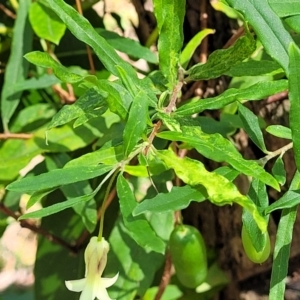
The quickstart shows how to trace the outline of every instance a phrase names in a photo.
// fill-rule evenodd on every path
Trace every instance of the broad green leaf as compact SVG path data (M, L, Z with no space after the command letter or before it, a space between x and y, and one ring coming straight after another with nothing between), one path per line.
M124 156L127 157L138 143L142 136L145 132L147 126L148 114L148 101L144 98L144 93L140 91L134 99L129 112L128 120L125 127L123 134L124 144Z
M136 207L133 211L133 215L136 216L148 212L157 213L161 213L180 210L186 208L192 201L201 202L207 199L201 192L196 189L198 188L193 188L189 185L181 187L173 187L169 193L160 193L153 198L145 200L138 205Z
M293 230L294 224L296 219L298 206L294 206L293 208L285 208L282 212L277 231L274 251L270 288L269 299L272 300L283 299L286 285L286 278L288 270L288 266L290 255L290 250L293 234ZM290 187L290 190L299 190L300 186L300 174L297 170Z
M227 90L223 93L215 97L211 98L203 99L196 102L189 103L182 106L175 112L178 115L190 115L201 112L207 109L211 110L214 109L218 109L222 108L231 103L235 101L250 100L260 100L273 94L287 90L288 86L288 80L279 80L277 81L265 81L256 83L247 88L241 89L232 88Z
M51 68L53 71L57 78L64 82L71 83L75 83L83 80L85 78L82 76L69 71L68 68L65 67L52 58L48 53L38 51L34 51L34 52L27 53L27 54L23 56L30 62L41 67L47 68Z
M186 127L182 126L182 133L178 132L163 132L156 135L159 137L165 139L184 142L193 147L204 156L212 160L219 162L227 162L234 168L247 176L251 176L260 180L264 183L278 190L279 190L279 185L275 178L265 171L257 162L249 160L245 160L230 141L218 134L205 134L200 128L194 127Z
M292 43L289 48L290 63L289 64L289 92L290 108L289 121L291 129L292 134L293 148L297 169L300 170L300 131L299 122L300 100L300 84L299 86L300 78L300 50L296 44Z
M243 225L249 236L252 242L253 246L257 252L261 252L266 244L266 235L261 232L254 219L252 215L247 211L243 209L242 219ZM257 206L258 211L262 214L264 209L268 206L269 203L268 196L265 184L258 180L254 178L251 183L248 194L249 199ZM266 222L268 225L269 216L264 216Z
M284 185L286 181L286 173L284 163L282 157L279 156L275 162L272 169L272 173L273 175L276 179L280 185Z
M291 36L288 32L284 27L280 19L277 15L271 8L268 3L268 0L263 0L259 1L253 0L227 0L228 4L240 12L244 17L246 21L248 21L269 55L281 65L288 75L288 65L289 61L288 54L288 47L292 40Z
M105 271L105 277L110 277L119 272L118 281L112 286L108 290L111 298L121 300L133 300L137 298L141 299L147 290L152 284L155 274L162 264L165 257L159 253L146 251L144 247L139 246L131 237L131 233L118 218L109 238L110 250L108 254L108 259Z
M246 35L237 40L235 44L227 49L223 49L214 51L208 58L207 62L204 64L197 64L191 68L187 71L188 77L184 79L187 81L200 80L206 80L219 77L224 74L234 65L239 63L250 56L254 52L256 48L256 43L253 37L250 32L246 31Z
M12 88L15 93L26 90L33 89L41 89L46 88L59 83L61 82L57 77L52 74L43 74L43 75L37 78L33 77L27 80L17 82Z
M168 80L171 89L176 84L179 59L180 52L183 44L183 24L185 12L185 0L153 0L154 8L154 13L156 17L157 21L159 34L158 43L159 62L160 68Z
M19 82L23 81L27 78L28 62L23 57L24 54L31 50L32 44L32 30L29 24L27 17L31 1L29 0L25 0L20 2L14 27L12 41L10 49L11 51L9 59L5 69L4 78L4 82L1 94L1 111L2 123L5 131L8 131L8 124L19 103L21 94L22 93L14 91L14 85Z
M128 229L132 238L142 247L148 252L153 251L164 254L165 250L165 243L155 233L153 229L150 225L147 219L143 216L133 217L132 212L137 205L137 203L133 193L128 183L120 173L117 180L117 191L120 203L120 208L126 228Z
M181 54L180 55L180 65L185 69L188 65L191 58L198 46L201 44L202 40L210 34L214 34L215 32L215 30L211 29L203 29L203 30L196 34L188 43L184 48Z
M148 48L141 45L141 44L134 40L127 38L121 36L114 32L106 30L102 28L96 28L96 30L107 42L110 45L117 50L125 53L132 57L140 59L143 59L150 63L157 64L158 64L158 60L156 55Z
M266 130L267 132L277 137L283 138L286 139L292 139L292 136L291 129L287 127L280 125L271 125L266 128Z
M269 60L261 60L257 61L251 59L245 62L242 62L231 67L225 74L232 77L238 77L247 75L248 76L257 76L269 74L279 73L283 72L283 70L279 64L277 62Z
M267 225L264 218L260 215L256 205L245 196L240 193L234 184L221 175L207 171L201 162L186 157L184 158L179 158L172 150L162 150L160 151L156 151L157 156L162 160L163 160L168 168L172 168L180 179L187 184L193 187L201 186L205 188L204 192L206 197L214 204L221 205L236 203L240 205L251 213L261 231L265 233Z
M290 190L289 190L279 199L275 202L273 203L264 210L265 214L269 214L274 211L280 209L287 209L292 208L299 204L300 204L300 190L294 190L296 191Z
M268 152L265 145L263 136L259 123L257 116L251 111L243 105L239 103L238 102L238 106L239 116L242 121L244 129L250 138L256 145L259 148L265 153L269 153Z
M31 218L41 218L49 216L76 205L82 202L88 201L94 197L94 193L92 193L92 194L80 196L75 198L66 199L66 201L61 202L51 205L36 211L23 214L19 219L20 220Z
M300 8L299 1L297 0L268 0L268 2L271 7L276 13L279 17L284 17L300 14Z
M77 99L75 103L71 105L66 105L55 115L50 123L47 128L49 130L55 127L66 124L72 120L76 119L73 125L74 129L75 128L87 122L89 119L96 118L103 114L108 108L107 104L103 96L97 92L93 87L84 93L81 97Z
M25 178L16 181L8 185L7 188L8 190L32 193L36 191L48 189L82 181L103 175L112 169L112 166L100 165L91 167L90 166L72 167L66 168L53 170L47 173L41 174L37 176Z
M39 38L47 40L57 45L59 44L60 40L64 34L66 27L65 25L57 16L52 10L45 6L44 6L37 2L32 2L29 13L29 19L32 27L34 31Z

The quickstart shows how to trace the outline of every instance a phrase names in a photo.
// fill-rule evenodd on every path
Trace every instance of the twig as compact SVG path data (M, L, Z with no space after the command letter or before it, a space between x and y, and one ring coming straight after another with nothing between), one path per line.
M231 37L223 47L223 49L227 49L228 48L235 43L235 42L239 37L243 35L245 31L243 26L239 28Z
M62 246L70 251L75 254L78 253L79 248L73 246L62 239L35 225L31 223L27 220L20 220L19 222L21 226L21 227L30 229L30 230L43 236L50 241L54 243L58 244ZM14 212L7 207L1 202L0 203L0 211L4 213L4 214L13 218L18 222L18 218L22 215Z
M280 101L284 100L288 98L288 91L283 91L285 92L281 92L268 97L266 101L267 104L278 101Z
M7 8L2 4L0 2L0 10L1 10L9 17L13 19L16 19L16 15Z
M259 158L259 162L263 165L265 165L268 161L277 156L283 154L287 151L293 148L293 144L292 142L288 144L270 153L264 157L260 159Z
M174 88L171 96L170 101L168 105L165 109L164 111L167 113L171 113L176 106L177 97L179 92L181 89L183 85L183 82L181 81L180 80Z
M170 280L171 276L171 272L172 262L170 252L168 251L166 255L166 258L165 265L163 273L159 287L154 299L155 300L160 300Z
M34 134L20 133L13 133L8 132L4 133L0 133L0 140L2 139L6 140L7 139L29 139L34 136L32 135Z

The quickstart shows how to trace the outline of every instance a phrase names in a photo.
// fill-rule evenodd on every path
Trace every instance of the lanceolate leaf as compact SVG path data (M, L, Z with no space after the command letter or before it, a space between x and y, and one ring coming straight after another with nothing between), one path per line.
M211 98L204 99L181 106L176 112L176 114L181 115L190 115L201 112L207 109L211 110L214 109L219 109L235 101L248 100L260 100L266 97L282 91L287 90L288 86L288 80L279 80L277 81L267 81L259 82L247 88L243 89L238 89L234 88L226 90L226 91L218 96Z
M252 141L264 152L266 153L268 152L265 145L264 140L257 116L251 111L243 105L239 103L238 102L238 107L239 115L242 121L244 129L249 136Z
M284 27L279 17L270 7L267 0L255 1L257 0L227 0L228 4L237 10L242 13L245 18L251 25L258 37L264 46L269 55L277 61L283 68L288 75L288 64L289 60L288 55L288 47L292 40L291 36L288 32Z
M193 147L204 156L218 162L227 162L235 169L246 175L254 177L260 180L266 184L273 187L279 191L279 186L277 181L259 165L254 161L244 159L230 141L218 134L205 134L200 128L194 127L188 127L182 126L182 132L164 132L157 134L158 137L174 141L179 141L184 142Z
M203 191L211 202L217 205L223 205L237 203L250 212L257 223L262 232L265 232L267 225L263 217L259 213L255 204L237 190L236 186L224 177L216 173L212 173L207 171L201 162L186 157L182 159L176 156L174 152L170 150L156 151L158 157L165 162L166 166L173 169L178 177L187 184L191 185L192 187L203 186L206 191Z
M132 105L130 109L128 120L124 130L123 136L124 140L124 153L125 157L127 157L140 140L142 136L145 131L147 125L148 111L148 101L144 98L144 93L140 91L136 96L133 101Z
M53 170L47 173L46 173L32 177L23 178L8 185L7 188L9 190L21 192L26 192L31 193L40 190L44 190L81 181L89 179L105 174L113 168L112 166L102 165L98 165L100 166L86 167L87 166L73 167Z
M299 123L300 101L300 84L299 86L300 78L300 50L293 42L289 49L290 60L289 69L289 89L290 109L290 113L289 115L292 134L293 147L297 169L300 170L300 130Z
M283 0L268 0L268 2L271 7L280 17L284 17L300 14L300 8L299 1L297 0L287 0L289 1Z
M27 77L28 63L23 57L24 54L31 50L32 44L32 30L28 21L27 17L31 1L29 0L21 1L18 9L17 18L14 26L10 57L6 66L4 76L4 84L2 88L1 99L1 114L3 126L5 131L8 131L8 123L19 103L21 94L22 93L14 91L14 85L20 81L24 81Z
M183 44L183 25L185 10L185 0L154 0L154 12L157 19L159 34L158 44L159 60L160 68L168 80L171 87L175 85L177 77L177 72L179 60L179 55L181 48Z
M292 139L291 129L287 127L280 125L271 125L266 128L266 130L267 132L277 137L283 138L286 139Z
M187 71L188 76L186 79L187 81L196 80L206 80L218 77L222 75L230 69L234 65L242 61L247 58L255 51L256 47L256 43L254 39L251 34L247 31L245 36L241 37L234 45L227 49L217 50L212 53L209 57L207 63L203 64L197 64Z
M128 183L124 177L120 174L117 180L117 192L119 197L120 203L120 207L125 225L129 231L133 239L142 247L147 251L154 251L160 253L164 253L165 249L165 245L163 241L157 236L152 228L149 223L144 216L133 217L132 212L137 205L134 195Z
M280 185L284 185L286 181L286 173L284 163L282 157L279 156L275 162L272 169L272 173L273 175L276 179Z

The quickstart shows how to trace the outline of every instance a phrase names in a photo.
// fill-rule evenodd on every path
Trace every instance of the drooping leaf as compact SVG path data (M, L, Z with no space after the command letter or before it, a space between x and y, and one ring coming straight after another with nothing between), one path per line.
M201 112L207 109L219 109L235 101L248 100L260 100L268 96L287 90L288 86L288 80L279 80L277 81L265 81L256 83L247 88L241 89L232 88L227 90L223 93L215 97L211 98L203 99L196 102L189 103L181 106L175 113L179 115L190 115Z
M288 65L289 61L288 54L288 47L292 40L291 36L288 32L284 27L280 19L276 13L272 10L267 0L256 1L250 0L227 0L228 4L241 13L244 17L246 21L248 21L265 48L268 54L281 65L288 75Z
M132 238L142 247L147 251L154 251L160 253L164 253L165 249L165 243L157 236L146 218L142 216L133 217L132 212L137 205L137 203L133 193L128 183L120 173L117 180L117 191L120 202L120 208L126 228L128 229Z
M59 44L60 40L64 34L66 28L65 24L61 21L53 11L47 7L42 5L38 2L33 2L30 7L29 15L29 19L32 27L34 31L39 38L47 40L56 44L57 45Z
M159 62L160 68L168 80L171 89L176 83L180 51L182 47L183 43L183 25L185 10L185 0L153 0L154 7L154 11L157 21L159 34L158 43Z
M32 193L32 192L36 191L49 189L55 187L86 180L102 175L109 171L113 168L112 166L102 165L97 166L89 167L84 166L76 167L72 167L60 169L56 169L49 172L32 177L23 178L12 183L7 186L8 190Z
M237 41L234 45L227 49L223 49L214 51L208 58L207 62L204 64L197 64L191 68L187 71L188 77L187 75L186 81L200 80L206 80L219 77L229 70L232 66L241 62L248 57L255 51L256 47L256 43L253 37L250 32L246 31L246 35L237 40Z
M279 156L275 162L272 169L272 173L273 175L279 183L280 185L284 185L286 181L286 173L284 164L283 160L281 156Z
M57 78L64 82L71 83L75 83L83 80L85 78L82 76L74 73L70 71L65 67L52 58L48 53L38 51L34 51L27 54L23 56L30 62L39 66L46 68L51 68L53 71Z
M108 107L104 97L100 94L93 88L91 88L84 93L81 97L77 99L75 103L70 105L66 105L54 116L47 129L50 130L50 129L58 126L63 125L75 119L76 119L73 125L74 129L75 128L85 123L90 119L99 117L101 115L106 111Z
M29 64L23 57L23 55L31 50L32 44L32 30L29 24L27 17L31 1L29 0L25 0L20 2L13 32L10 57L6 66L4 76L4 82L1 95L1 114L3 126L5 131L8 131L8 124L19 103L21 94L20 92L14 92L14 86L15 84L26 79Z
M217 205L223 205L235 203L240 205L251 213L261 231L266 232L266 223L264 218L260 215L256 205L245 196L241 194L233 183L232 183L224 177L216 173L212 173L207 171L201 162L186 157L184 158L180 158L174 154L174 152L170 150L162 150L156 152L157 156L164 161L167 167L174 169L177 176L187 184L193 187L202 186L205 188L204 192L206 197L213 203Z
M174 141L182 141L193 147L204 156L218 162L227 162L234 168L242 173L256 178L278 190L280 189L277 181L259 165L254 161L244 159L230 141L218 134L205 134L200 128L194 127L188 127L182 126L182 132L162 132L157 135L158 137Z
M238 107L239 115L242 121L244 129L249 136L252 141L265 153L267 153L268 152L265 145L263 135L261 130L257 116L251 111L243 105L239 103L238 102Z
M266 128L266 130L267 132L277 137L283 138L286 139L292 139L292 136L291 129L287 127L280 125L271 125Z
M123 135L124 143L124 156L126 157L130 154L133 149L137 144L145 132L147 126L148 110L148 103L143 94L145 93L139 92L134 99L129 112L128 120L125 127Z
M278 15L278 16L283 17L291 16L293 15L300 14L300 10L299 1L297 0L287 0L289 1L281 0L268 0L268 2L271 7Z
M289 92L290 108L289 121L291 129L292 134L293 148L297 169L300 170L300 131L299 122L300 100L300 84L299 86L300 78L300 50L296 44L292 43L289 48L289 56L290 60L289 67Z

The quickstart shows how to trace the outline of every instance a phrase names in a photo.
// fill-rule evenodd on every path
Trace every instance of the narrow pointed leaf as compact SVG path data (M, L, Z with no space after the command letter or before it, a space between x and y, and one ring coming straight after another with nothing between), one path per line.
M272 173L273 175L276 179L280 185L284 185L286 181L286 173L284 163L282 157L279 156L275 162L273 167L272 169Z
M283 138L286 139L292 139L292 136L291 129L287 127L280 125L271 125L266 128L266 130L267 132L277 137Z
M272 10L267 0L262 0L258 1L254 0L227 0L227 3L242 14L244 16L245 20L249 22L251 26L264 46L268 54L281 65L288 75L288 64L289 60L288 55L288 47L292 40L291 36L288 32L284 27L280 19L276 13Z
M212 98L202 99L196 102L189 103L182 106L175 112L178 115L190 115L201 112L207 109L211 110L215 109L219 109L224 107L229 104L235 101L250 100L260 100L271 95L287 90L288 86L288 80L279 80L277 81L265 81L254 84L249 87L242 89L238 89L234 88L226 90L225 92L217 96Z
M296 44L292 43L289 48L290 61L289 66L289 89L290 111L289 118L292 135L293 147L297 169L300 170L300 129L299 122L300 100L300 83L299 85L300 79L300 50Z
M291 16L293 15L300 14L300 8L299 1L297 0L268 0L268 2L271 7L276 13L278 16L283 17Z
M242 121L244 129L250 138L264 153L268 152L265 145L263 136L259 123L257 116L251 111L243 105L239 103L238 102L238 107L239 115Z
M157 236L147 220L144 216L133 217L132 212L137 205L137 203L133 193L128 183L124 177L120 174L117 180L117 192L119 197L120 203L120 208L126 228L129 230L130 234L135 241L142 247L147 251L154 251L160 253L164 253L165 249L165 245L163 241Z
M194 127L188 127L182 126L182 132L164 132L157 134L158 137L174 141L179 141L184 142L193 147L204 156L218 162L227 162L234 168L247 176L251 176L257 178L266 184L278 190L279 190L279 185L275 178L264 170L260 165L254 161L244 159L231 142L219 134L205 134L200 128Z

